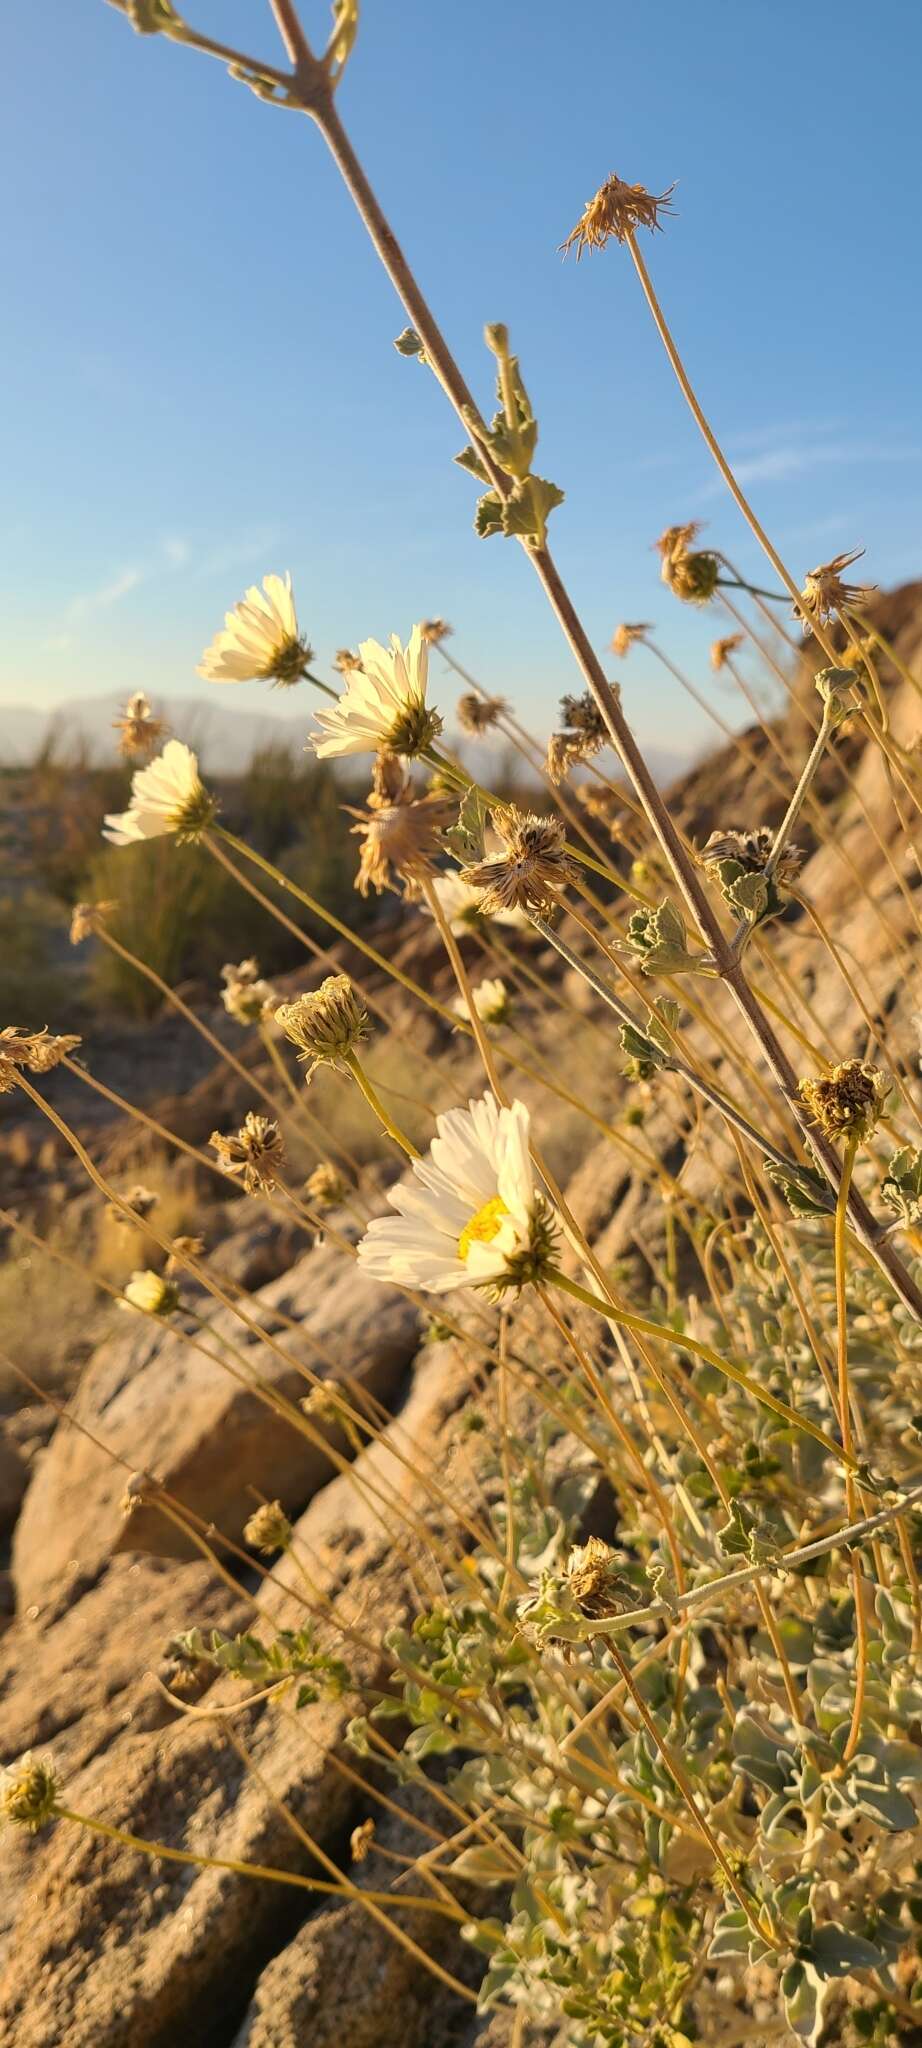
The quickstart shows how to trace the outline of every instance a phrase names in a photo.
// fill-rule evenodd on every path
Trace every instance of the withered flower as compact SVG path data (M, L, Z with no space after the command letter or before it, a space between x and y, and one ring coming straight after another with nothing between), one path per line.
M318 989L302 994L289 1003L282 1004L276 1012L276 1020L287 1038L297 1047L301 1058L309 1062L309 1075L320 1064L328 1064L340 1070L346 1069L356 1046L369 1035L368 1013L347 975L336 974L325 978Z
M358 1864L364 1862L370 1854L374 1844L376 1830L374 1818L368 1818L353 1830L350 1839L350 1849L352 1861Z
M763 873L771 853L775 836L768 827L762 826L753 829L731 828L723 832L717 831L711 834L702 851L701 858L706 865L716 864L725 860L735 862L749 874ZM776 881L782 886L789 884L796 878L802 864L803 850L787 841L782 849L773 871Z
M141 690L131 696L119 718L113 721L113 727L119 734L119 751L124 757L129 758L152 753L160 740L169 730L168 724L154 715L146 694Z
M661 227L659 214L673 212L670 202L676 186L671 185L663 195L654 196L641 185L629 185L612 173L584 209L578 222L560 247L564 256L574 247L578 262L584 250L604 247L612 237L622 244L640 228L655 230Z
M367 812L344 807L358 822L350 830L361 839L360 861L355 886L365 898L373 887L377 893L398 886L392 876L402 879L404 895L410 900L418 896L420 880L435 873L434 858L439 848L439 836L450 824L457 808L456 798L436 793L415 799L408 795L401 801L385 805L371 793Z
M592 757L610 743L610 737L600 710L591 694L588 690L580 696L564 695L560 706L562 729L551 735L547 749L546 770L553 783L559 784L574 765Z
M611 651L621 658L625 658L633 646L642 640L653 628L651 622L621 622L615 629L610 644Z
M499 696L479 695L473 691L462 695L457 701L456 712L458 723L462 730L476 737L492 728L508 707L505 699Z
M437 645L446 638L451 636L453 630L449 623L440 618L434 618L421 622L421 632L424 639L429 645Z
M719 560L713 552L694 549L693 543L701 529L698 520L666 528L655 544L661 556L661 578L682 602L707 603L713 595L719 575Z
M826 1077L800 1080L798 1094L827 1138L834 1141L841 1138L865 1140L875 1128L890 1088L889 1078L878 1069L854 1057L834 1067Z
M171 1248L165 1263L164 1271L170 1275L184 1270L187 1262L200 1259L205 1249L205 1240L202 1236L185 1234L176 1236L171 1242Z
M511 804L493 811L490 818L506 851L461 870L462 880L471 887L484 889L481 906L484 915L511 910L533 910L545 916L559 904L558 892L578 874L574 861L566 851L564 824L559 818L523 812Z
M75 1035L52 1035L46 1026L40 1032L30 1033L16 1026L8 1026L0 1030L0 1066L14 1071L24 1069L36 1075L43 1075L53 1069L72 1053L82 1042L80 1037Z
M73 910L70 932L70 941L72 945L80 945L88 936L97 935L104 930L107 918L118 908L117 901L111 900L96 903L78 902Z
M842 582L842 572L864 555L864 548L858 548L840 554L828 563L820 565L808 573L801 591L799 606L794 608L795 617L800 616L805 632L809 632L815 624L823 625L837 612L845 608L863 607L869 600L877 586L856 586Z
M344 647L337 650L333 658L333 665L341 674L346 675L361 668L360 656L354 651Z
M248 1519L243 1530L244 1541L266 1555L289 1549L292 1538L292 1528L280 1502L262 1503Z
M213 1131L209 1143L216 1152L221 1170L228 1175L240 1179L247 1193L268 1193L277 1185L284 1162L284 1150L277 1121L255 1111L249 1111L237 1132L227 1136Z
M565 1583L575 1602L584 1613L597 1617L622 1613L636 1603L636 1595L623 1576L623 1570L616 1551L602 1539L591 1535L585 1544L576 1546L570 1552L565 1569Z
M710 654L711 666L715 673L720 673L730 658L744 642L744 635L740 633L734 633L715 640L711 645Z

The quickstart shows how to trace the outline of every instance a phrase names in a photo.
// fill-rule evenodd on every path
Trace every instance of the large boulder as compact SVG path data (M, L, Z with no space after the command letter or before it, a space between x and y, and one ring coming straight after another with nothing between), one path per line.
M332 1465L325 1446L347 1447L335 1420L279 1413L279 1399L297 1409L318 1377L390 1404L418 1344L419 1312L404 1296L367 1278L340 1248L318 1243L287 1272L241 1304L243 1312L267 1331L272 1347L234 1313L196 1296L208 1327L198 1328L180 1315L168 1326L132 1313L114 1316L112 1332L89 1361L70 1410L75 1427L63 1422L37 1463L14 1536L13 1571L21 1610L54 1604L73 1578L94 1578L102 1562L121 1550L185 1556L197 1555L193 1542L155 1507L143 1502L123 1512L126 1480L132 1471L147 1472L180 1503L234 1541L261 1494L297 1512L329 1476Z

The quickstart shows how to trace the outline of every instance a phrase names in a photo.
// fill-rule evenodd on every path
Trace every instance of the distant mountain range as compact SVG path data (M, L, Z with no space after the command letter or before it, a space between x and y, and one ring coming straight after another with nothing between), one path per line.
M195 749L207 772L235 774L247 768L256 750L271 744L288 745L294 755L303 749L312 724L307 703L298 715L234 710L196 698L159 699L152 698L154 710L169 720L171 731ZM112 762L115 752L113 725L124 700L114 694L74 701L46 711L26 705L0 705L0 766L27 766L47 743L52 743L59 758L78 748L91 762ZM659 782L666 784L689 766L690 753L653 746L646 753ZM482 773L486 773L489 751L481 745L476 750ZM463 751L470 760L471 752L465 744Z

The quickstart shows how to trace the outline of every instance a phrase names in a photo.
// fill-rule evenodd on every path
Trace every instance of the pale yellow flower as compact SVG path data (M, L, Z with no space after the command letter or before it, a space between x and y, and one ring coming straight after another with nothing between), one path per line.
M299 632L290 576L266 575L261 588L251 586L243 599L225 617L225 625L205 652L196 672L207 680L223 683L257 679L269 681L280 687L290 687L302 678L312 659L311 649Z

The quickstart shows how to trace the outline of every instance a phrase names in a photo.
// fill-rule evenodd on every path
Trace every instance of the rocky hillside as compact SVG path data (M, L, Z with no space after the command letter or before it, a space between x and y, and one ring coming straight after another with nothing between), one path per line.
M178 1667L169 1647L178 1630L300 1627L305 1596L290 1558L268 1568L240 1544L243 1524L259 1498L281 1499L310 1561L310 1606L323 1618L334 1603L358 1683L375 1684L375 1637L413 1612L421 1556L476 1506L479 1485L469 1360L403 1296L363 1279L350 1257L356 1219L336 1210L322 1240L252 1197L233 1197L190 1168L189 1201L204 1215L222 1284L278 1346L267 1354L228 1311L184 1289L184 1314L167 1330L99 1306L64 1337L80 1375L65 1412L6 1383L8 1412L0 1447L0 1518L9 1538L8 1625L0 1643L0 1758L52 1745L72 1810L215 1863L207 1870L164 1858L154 1866L124 1842L61 1824L35 1840L9 1829L0 1836L0 2038L23 2048L377 2048L499 2048L513 2039L511 2020L478 2020L472 2005L427 1974L360 1898L393 1883L393 1855L419 1855L433 1817L413 1788L378 1781L390 1804L371 1803L345 1740L351 1698L293 1707L267 1700L234 1717L240 1688L201 1664L176 1707ZM823 799L837 822L833 840L816 851L807 815L802 895L834 928L854 993L821 955L807 911L791 910L777 942L780 962L820 1037L840 1058L867 1048L883 1016L910 1073L919 1067L913 913L922 874L895 844L887 765L851 735L824 768ZM686 776L673 793L674 813L697 844L713 829L778 821L805 750L807 698L800 694L784 718ZM656 1265L662 1212L633 1173L629 1151L561 1120L550 1136L569 1200L604 1261ZM65 1151L6 1101L0 1131L6 1203L41 1222L61 1203L79 1219L95 1201ZM197 1049L182 1085L153 1066L140 1076L145 1109L194 1146L249 1105L244 1085ZM711 1187L729 1140L673 1093L646 1106L643 1139L690 1193ZM68 1077L53 1076L47 1092L74 1116L109 1173L142 1172L152 1140ZM478 1961L439 1916L404 1913L401 1928L464 1983L477 1984ZM881 601L878 622L910 663L922 650L922 583ZM316 1878L346 1870L355 1900L327 1904L308 1891L259 1881L235 1867L248 1862ZM234 1569L227 1578L145 1494L145 1474L181 1505ZM907 745L922 728L918 696L890 676L891 727ZM424 1051L448 1036L395 1003L394 1022ZM619 1101L621 1060L615 1036L598 1091L603 1114ZM303 1436L281 1422L273 1397L301 1398L314 1387ZM543 1023L542 1052L565 1076L568 1053L552 1011ZM372 1440L343 1425L336 1388L383 1430ZM799 1057L793 1001L777 979L771 987L793 1059ZM415 936L414 972L443 986L430 937ZM124 1074L124 1045L89 1049L90 1071ZM354 1830L373 1815L378 1826L372 1855L353 1861ZM587 1510L587 1528L610 1531L611 1503L601 1488ZM456 1046L453 1073L459 1093L476 1081L470 1057ZM259 1074L259 1045L237 1037L236 1055ZM518 1392L518 1426L529 1428L528 1394Z

